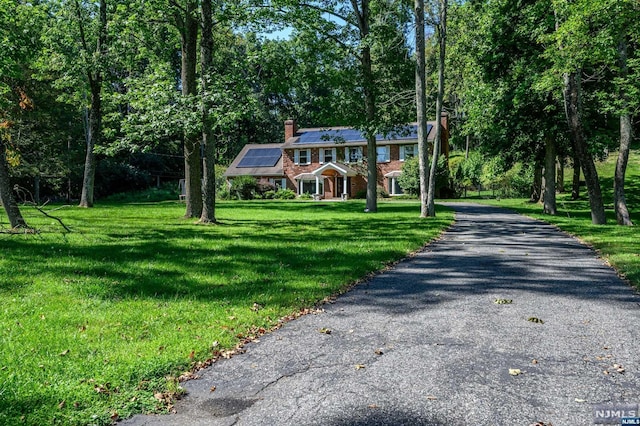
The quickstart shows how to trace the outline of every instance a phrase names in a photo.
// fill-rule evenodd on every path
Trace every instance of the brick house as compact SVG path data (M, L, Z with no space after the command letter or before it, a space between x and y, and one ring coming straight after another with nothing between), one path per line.
M298 194L309 193L321 198L349 198L366 189L367 175L366 159L367 155L367 143L361 132L355 129L346 127L324 128L306 128L298 129L295 120L286 120L283 144L249 144L244 147L228 168L224 175L230 182L236 176L249 175L263 182L268 182L278 188L290 188ZM401 131L386 136L377 135L377 155L378 185L382 187L391 195L401 195L402 191L397 182L397 178L402 172L402 166L405 160L418 154L417 135L417 124L406 125ZM441 140L441 152L448 156L449 149L448 138L448 116L444 113L441 119L443 130ZM427 140L432 147L435 136L435 122L429 122Z

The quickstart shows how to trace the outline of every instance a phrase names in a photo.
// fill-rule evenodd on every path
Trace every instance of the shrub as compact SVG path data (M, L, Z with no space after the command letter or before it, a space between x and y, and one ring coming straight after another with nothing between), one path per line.
M402 167L402 174L397 179L399 185L405 194L414 195L414 196L419 195L420 191L419 164L419 160L417 155L406 160Z
M366 199L367 191L366 189L362 189L362 190L357 191L354 197L356 199Z
M380 186L378 186L377 189L377 194L378 198L389 198L390 196L389 194L384 187Z
M287 200L294 199L296 198L296 194L293 190L289 189L281 189L277 191L276 191L274 195L275 200L276 199L283 199Z
M309 200L313 199L313 196L311 194L307 193L304 193L298 196L298 198L302 200Z
M419 163L418 157L413 157L405 161L402 168L402 174L398 178L398 182L404 193L415 196L419 195L420 191L420 186ZM448 195L452 192L446 189L449 187L449 170L446 157L442 154L438 160L435 178L436 178L435 186L436 196Z
M257 190L257 182L255 178L251 176L240 176L233 179L230 191L230 196L242 200L250 200L254 198Z

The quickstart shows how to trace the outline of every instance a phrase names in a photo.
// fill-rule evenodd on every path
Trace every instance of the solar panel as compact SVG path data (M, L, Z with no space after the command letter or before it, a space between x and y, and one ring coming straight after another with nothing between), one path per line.
M271 167L275 166L281 157L281 152L280 148L253 148L248 150L244 156L238 164L237 168Z
M356 129L327 129L325 130L318 130L306 131L300 135L297 144L323 144L329 142L343 143L346 142L357 142L366 140L362 132ZM387 136L380 134L376 134L376 140L380 141L389 140L394 140L417 139L417 125L407 125L400 130L392 133ZM427 134L431 131L432 125L428 125Z

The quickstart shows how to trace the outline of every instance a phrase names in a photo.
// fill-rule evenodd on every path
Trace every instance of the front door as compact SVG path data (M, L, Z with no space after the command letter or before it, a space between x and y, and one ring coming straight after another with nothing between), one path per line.
M336 197L340 197L343 192L344 184L344 177L341 176L337 176L336 179L335 189L335 193L334 196Z

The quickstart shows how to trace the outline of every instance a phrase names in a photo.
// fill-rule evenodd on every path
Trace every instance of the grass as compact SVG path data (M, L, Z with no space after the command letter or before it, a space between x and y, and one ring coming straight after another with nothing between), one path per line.
M582 188L582 197L576 201L572 201L569 194L559 194L557 202L558 210L557 216L542 215L542 208L541 204L532 204L525 200L478 200L478 201L511 208L523 214L543 220L553 224L593 246L622 276L627 278L633 286L640 290L640 227L640 149L632 149L626 175L625 186L626 197L632 220L636 226L626 227L616 225L615 214L613 208L613 178L617 153L612 154L604 161L597 164L605 204L608 223L607 225L592 225L589 204L585 187ZM566 189L570 191L571 185L570 180L565 182ZM567 179L571 179L571 171L567 170L565 174Z
M23 212L29 223L43 230L37 235L0 235L0 403L0 424L108 424L136 413L167 410L165 397L180 392L176 377L199 363L234 347L246 337L277 325L279 320L343 290L352 283L415 250L441 233L452 221L452 213L440 209L436 220L419 220L417 203L379 203L379 214L363 214L364 203L357 201L338 203L255 201L219 203L216 213L222 224L202 227L181 218L184 207L179 202L100 205L92 209L64 208L54 212L76 231L65 235L57 223L26 208Z

